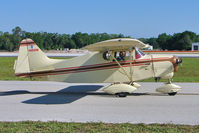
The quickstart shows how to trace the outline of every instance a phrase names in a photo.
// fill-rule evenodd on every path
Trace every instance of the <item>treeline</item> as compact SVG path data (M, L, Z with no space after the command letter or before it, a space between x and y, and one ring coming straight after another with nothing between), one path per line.
M172 35L168 35L165 33L160 34L158 37L159 38L147 38L149 39L142 38L138 39L145 43L147 43L153 46L154 49L167 50L191 50L192 44L194 42L199 42L199 35L196 34L196 33L189 31L185 31L181 33L176 33Z
M4 32L4 33L0 31L0 50L13 51L18 49L19 45L19 44L22 39L29 38L33 39L41 49L45 50L58 49L62 49L69 48L67 49L77 48L81 48L87 45L98 42L110 39L117 38L123 38L125 37L130 38L129 36L125 36L122 34L118 34L96 33L92 33L90 34L78 32L74 34L71 35L67 34L49 33L45 32L39 32L33 33L24 31L19 27L14 27L16 28L12 29L12 33L6 32ZM158 38L142 38L138 39L140 40L151 45L156 49L165 50L190 50L192 42L199 42L199 35L196 35L196 33L188 31L185 31L185 32L172 35L168 35L165 33L159 35Z
M68 49L77 48L81 48L85 46L93 43L102 41L110 39L117 38L129 37L130 36L125 36L122 34L115 34L99 33L93 34L95 33L90 34L78 32L74 34L71 35L67 34L49 33L45 32L39 32L33 33L24 31L19 27L17 27L13 29L11 34L8 32L4 32L4 33L0 31L0 50L4 50L11 51L17 50L19 48L19 44L21 40L26 38L30 38L42 49L48 50L55 49L55 50L59 49L63 49L68 48Z

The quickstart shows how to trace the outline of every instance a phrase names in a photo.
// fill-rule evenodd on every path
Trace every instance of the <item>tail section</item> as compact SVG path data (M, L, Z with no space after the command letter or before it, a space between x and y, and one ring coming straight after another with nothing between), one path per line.
M48 58L41 50L32 39L25 39L21 41L19 51L18 57L16 61L15 60L15 65L14 67L15 71L15 75L18 76L28 76L31 72L35 72L44 71L52 70L54 69L53 65L55 62L55 60L51 59Z

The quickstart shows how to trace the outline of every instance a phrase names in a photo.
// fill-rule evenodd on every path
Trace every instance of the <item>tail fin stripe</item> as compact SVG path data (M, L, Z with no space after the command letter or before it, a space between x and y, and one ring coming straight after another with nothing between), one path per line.
M31 52L35 52L40 50L38 49L30 49L27 51Z
M24 43L22 44L21 42L20 47L22 46L26 46L37 45L34 43L28 44Z

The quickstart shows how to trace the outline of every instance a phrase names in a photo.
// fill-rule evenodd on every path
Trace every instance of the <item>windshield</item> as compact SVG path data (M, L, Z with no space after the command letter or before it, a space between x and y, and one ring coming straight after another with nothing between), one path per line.
M140 50L136 48L135 50L136 54L136 59L138 59L145 55L145 53Z

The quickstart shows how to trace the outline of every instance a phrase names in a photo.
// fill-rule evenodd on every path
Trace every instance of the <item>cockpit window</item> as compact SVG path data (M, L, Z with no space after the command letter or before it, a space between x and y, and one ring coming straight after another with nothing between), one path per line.
M124 59L126 56L126 52L124 51L120 51L119 53L119 57L118 55L117 60L122 61L126 60Z
M136 48L135 50L136 54L136 59L138 59L145 55L145 53L140 50Z
M130 60L130 55L132 54L128 51L120 51L112 53L107 51L103 53L103 56L104 60L111 61L116 61L111 57L111 53L113 55L116 60L121 61ZM135 48L135 59L138 59L145 55L146 54L137 48Z
M111 55L109 55L111 54L107 51L103 53L103 58L106 60L110 60Z

